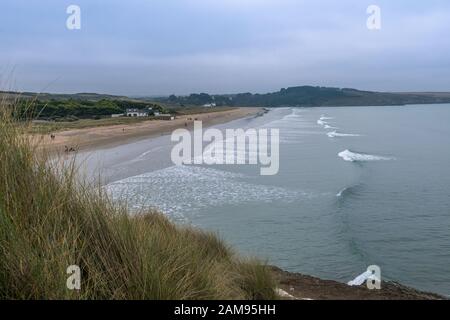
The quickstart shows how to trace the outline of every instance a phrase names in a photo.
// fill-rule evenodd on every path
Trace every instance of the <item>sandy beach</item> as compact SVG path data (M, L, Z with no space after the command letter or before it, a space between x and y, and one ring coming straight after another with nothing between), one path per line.
M259 108L237 108L231 110L179 116L174 120L170 121L164 120L151 120L129 125L117 125L68 130L55 133L55 137L53 141L49 135L39 136L43 143L42 145L50 150L59 152L64 151L65 145L78 151L84 151L98 147L111 147L117 145L129 143L141 139L154 137L169 134L174 130L180 128L192 128L194 120L203 121L204 127L224 123L249 116L255 115L263 109Z

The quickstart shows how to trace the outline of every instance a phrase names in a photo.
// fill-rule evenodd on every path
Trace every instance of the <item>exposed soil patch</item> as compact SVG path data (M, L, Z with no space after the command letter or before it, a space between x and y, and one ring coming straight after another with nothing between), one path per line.
M382 282L380 290L370 290L365 286L349 286L343 283L330 280L325 280L297 273L292 273L284 271L276 267L272 267L280 286L278 287L297 299L330 300L441 300L446 298L436 294L423 292L392 282Z

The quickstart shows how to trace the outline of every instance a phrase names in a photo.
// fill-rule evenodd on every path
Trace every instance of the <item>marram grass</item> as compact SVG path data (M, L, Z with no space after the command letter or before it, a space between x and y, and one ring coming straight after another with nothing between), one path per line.
M148 212L137 215L129 215L126 208L111 202L99 187L93 188L79 181L74 164L64 166L55 161L49 161L48 154L34 141L30 141L26 126L15 121L6 105L0 106L0 299L275 299L275 284L268 267L258 261L239 257L225 244L213 234L186 227L174 225L161 214L154 212ZM81 270L81 290L69 290L65 284L69 275L65 272L70 265L78 265Z

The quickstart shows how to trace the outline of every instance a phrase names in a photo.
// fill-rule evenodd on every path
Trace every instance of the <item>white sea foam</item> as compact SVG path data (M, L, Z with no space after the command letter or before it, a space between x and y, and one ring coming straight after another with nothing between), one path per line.
M246 176L225 171L195 166L175 166L129 178L109 184L106 188L114 200L125 201L131 209L154 208L159 210L178 220L184 221L189 220L189 215L205 208L227 204L237 204L250 202L269 203L276 201L290 202L313 196L309 193L279 187L255 184L246 181Z
M317 122L317 124L324 126L328 124L328 123L321 119L320 118Z
M265 128L275 128L280 130L280 144L298 144L304 139L306 135L319 134L323 133L315 131L316 126L303 116L304 110L296 108L293 108L291 114L285 116L280 119L274 120L264 125Z
M342 158L343 160L353 162L357 162L376 161L380 161L395 160L395 158L366 154L353 152L347 149L339 153L338 156Z
M331 126L327 124L325 125L324 126L325 129L330 129L335 130L339 129L339 128Z
M337 131L327 132L328 137L332 138L339 137L354 137L361 136L358 134L352 134L342 133L338 133Z
M346 187L344 188L337 193L336 196L337 197L341 197L342 196L344 192L348 190L348 187Z
M322 115L319 120L323 120L321 121L326 120L331 120L335 118L329 117Z

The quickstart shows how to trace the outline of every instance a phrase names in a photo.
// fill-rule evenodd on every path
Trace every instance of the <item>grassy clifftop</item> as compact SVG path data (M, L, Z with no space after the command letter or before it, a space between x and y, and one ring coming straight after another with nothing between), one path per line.
M175 226L159 213L147 212L131 217L125 209L110 202L101 189L79 183L76 178L76 171L73 165L55 165L26 138L24 126L17 126L3 107L2 111L0 124L0 299L273 299L275 284L268 267L256 261L238 257L230 248L214 235L190 228ZM81 269L81 290L69 290L66 286L68 275L66 271L69 265L78 265Z

